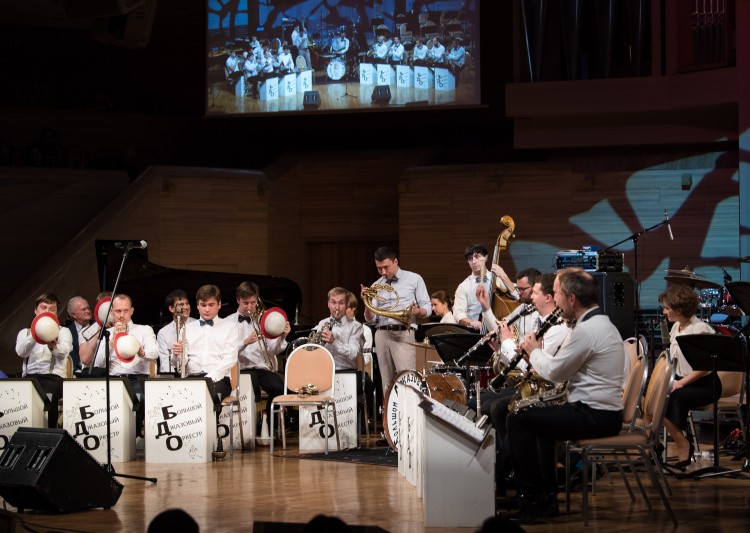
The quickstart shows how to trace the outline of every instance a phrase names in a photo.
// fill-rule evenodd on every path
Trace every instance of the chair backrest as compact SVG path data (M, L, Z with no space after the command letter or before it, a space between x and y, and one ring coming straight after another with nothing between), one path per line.
M664 365L655 365L655 368L651 375L646 393L646 400L644 403L644 419L647 421L644 428L650 439L658 438L658 434L662 425L668 400L670 395L675 376L673 361L668 357L664 357Z
M66 359L65 372L66 378L72 378L73 376L73 366L72 359L69 355Z
M722 385L722 393L721 398L728 398L736 395L740 395L743 387L743 383L744 373L735 371L720 371L717 372ZM742 401L741 396L738 401Z
M321 346L309 346L301 347L292 352L287 360L285 374L285 389L297 392L301 387L311 384L317 387L319 394L333 393L335 365L333 357L328 350Z
M631 430L638 414L639 403L645 389L648 373L648 367L644 362L644 358L640 357L631 368L623 392L623 423L631 424Z
M636 344L635 337L631 337L623 341L626 352L630 360L630 364L632 368L632 366L639 355L643 356L647 353L648 347L648 343L644 337L641 335L639 336L640 346Z
M239 361L231 368L230 375L230 379L232 394L237 393L239 386L239 375L240 371L239 366Z

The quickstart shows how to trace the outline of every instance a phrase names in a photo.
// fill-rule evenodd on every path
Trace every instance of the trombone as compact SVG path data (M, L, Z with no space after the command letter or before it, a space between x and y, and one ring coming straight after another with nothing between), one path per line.
M261 317L265 314L266 310L262 300L258 296L258 301L255 309L252 314L252 318L251 322L258 341L261 354L267 367L273 372L278 372L278 361L275 355L270 354L265 338L261 331L260 324Z

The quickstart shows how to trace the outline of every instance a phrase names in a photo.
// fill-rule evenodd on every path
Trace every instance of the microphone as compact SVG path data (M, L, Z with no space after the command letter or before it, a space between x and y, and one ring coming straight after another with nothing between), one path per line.
M115 248L122 249L130 250L135 249L147 249L147 241L143 240L131 240L129 241L121 241L114 244Z
M732 278L730 274L723 268L722 269L724 281L726 283L728 283L732 281Z
M667 226L670 238L670 240L674 240L673 233L672 233L670 221L667 210L665 209L664 214L665 212L665 217L664 222Z

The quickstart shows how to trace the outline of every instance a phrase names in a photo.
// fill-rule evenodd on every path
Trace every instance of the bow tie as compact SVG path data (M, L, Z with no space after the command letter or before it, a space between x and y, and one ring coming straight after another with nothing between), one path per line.
M485 276L481 278L478 275L475 279L477 284L478 283L483 283L488 281L488 279L486 275Z
M333 321L333 325L336 326L340 326L341 324L341 319L334 319Z
M214 323L213 319L206 320L200 319L200 326L206 326L204 325L213 326L214 324Z
M398 281L398 278L394 276L394 277L389 280L385 280L388 285L393 284L393 283Z
M246 320L249 324L250 323L252 319L241 314L238 314L238 322L241 323Z

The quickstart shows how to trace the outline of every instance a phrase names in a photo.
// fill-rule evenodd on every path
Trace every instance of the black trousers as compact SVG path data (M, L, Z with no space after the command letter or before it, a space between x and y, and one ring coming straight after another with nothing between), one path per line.
M538 495L543 494L555 494L557 490L555 452L556 441L574 440L590 438L599 438L619 434L622 424L622 410L614 411L594 409L580 402L576 402L523 411L516 414L509 413L506 420L512 462L517 486L520 494Z
M50 400L48 413L48 428L58 428L59 410L58 404L63 395L63 378L54 374L30 374L26 377L35 378L45 393L50 396Z
M255 368L242 370L241 373L246 374L250 374L254 393L256 401L259 401L261 394L261 390L265 391L268 397L267 402L266 411L270 426L271 410L271 405L274 398L285 393L284 388L284 382L279 374L265 369Z
M715 373L711 373L671 393L665 413L666 418L677 425L683 431L687 429L687 423L689 411L714 403L722 395L722 386L719 378ZM714 381L715 383L715 394L714 391Z

